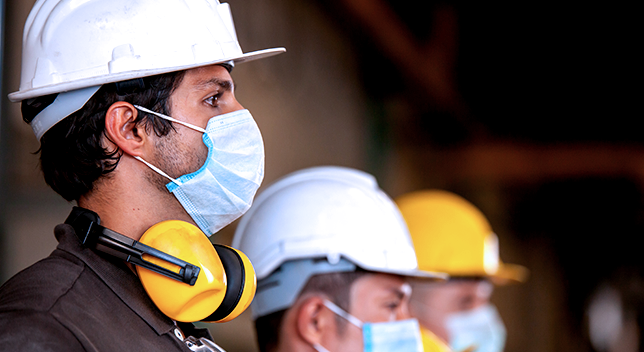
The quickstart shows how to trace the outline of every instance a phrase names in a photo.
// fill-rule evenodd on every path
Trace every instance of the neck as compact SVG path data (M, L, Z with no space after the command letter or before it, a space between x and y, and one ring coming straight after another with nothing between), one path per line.
M312 345L299 333L298 322L298 305L296 304L287 310L284 315L278 331L279 337L277 345L272 351L266 351L269 352L316 352Z
M315 348L314 348L309 344L305 343L302 341L284 341L279 344L276 348L271 351L266 352L304 352L302 351L309 352L316 352Z
M145 231L152 226L162 221L176 219L194 223L190 217L172 194L153 183L154 177L146 177L151 175L147 166L131 157L124 155L120 160L118 168L108 176L103 176L101 180L96 182L92 191L78 199L78 206L97 212L101 219L101 225L138 241Z

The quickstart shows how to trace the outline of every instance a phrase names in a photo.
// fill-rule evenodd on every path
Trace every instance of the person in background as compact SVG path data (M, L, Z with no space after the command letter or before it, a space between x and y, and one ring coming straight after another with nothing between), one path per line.
M339 167L316 167L295 172L279 180L260 193L248 213L242 217L235 233L232 245L246 253L255 266L258 282L256 297L251 306L260 352L310 351L326 352L357 351L422 351L419 323L409 315L410 286L405 279L413 277L431 281L444 278L442 274L418 271L414 249L405 223L392 200L379 189L374 177L361 171Z
M416 279L412 283L413 290L410 306L412 314L421 324L426 345L435 345L436 336L443 341L454 351L499 352L504 348L506 331L498 312L490 300L495 285L502 285L512 282L524 282L529 272L522 266L503 263L500 259L498 239L485 216L472 204L458 195L443 190L424 190L409 193L396 198L396 202L408 226L421 270L446 272L451 276L447 282L439 284Z

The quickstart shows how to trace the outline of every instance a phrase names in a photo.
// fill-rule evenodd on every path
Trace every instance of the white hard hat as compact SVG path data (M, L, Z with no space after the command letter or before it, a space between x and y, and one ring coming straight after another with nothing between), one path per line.
M244 54L239 45L228 4L221 4L217 0L37 0L27 20L24 29L21 80L19 91L9 94L9 99L14 102L46 95L85 89L85 102L104 84L188 69L219 63L248 61L285 52L284 48L267 49ZM56 110L72 113L68 108Z
M295 172L271 185L259 195L246 215L242 217L234 236L232 245L246 254L254 265L258 279L265 278L286 261L309 258L326 258L332 264L344 258L365 270L409 276L444 278L443 274L419 271L411 239L402 216L393 202L378 186L374 177L361 171L340 167L316 167Z
M417 277L442 279L447 276L441 273L419 271L411 239L402 216L393 202L378 186L374 177L361 171L340 167L316 167L295 172L274 183L257 196L252 207L241 219L231 244L246 254L254 265L258 280L257 293L251 306L253 319L290 307L310 277L317 274L353 271L358 267L370 271Z

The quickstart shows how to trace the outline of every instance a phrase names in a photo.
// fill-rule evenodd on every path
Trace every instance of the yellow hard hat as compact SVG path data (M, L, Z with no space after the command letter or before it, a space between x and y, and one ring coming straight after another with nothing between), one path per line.
M255 294L256 278L252 264L244 254L230 247L211 243L199 228L187 222L176 220L169 220L154 225L144 233L139 242L169 255L197 266L201 269L193 286L140 266L136 266L139 277L146 291L152 300L163 313L175 320L185 322L205 321L210 322L226 322L241 314L250 304ZM179 267L160 258L144 254L143 259L152 264L179 273Z
M442 341L442 340L429 330L428 330L421 326L421 335L423 346L423 352L452 352L452 350L448 347L446 343Z
M415 249L420 270L445 272L454 277L486 277L499 284L510 282L524 282L529 272L524 266L503 263L499 256L498 238L484 215L472 204L458 195L443 190L424 190L406 194L397 198L396 202L408 226Z

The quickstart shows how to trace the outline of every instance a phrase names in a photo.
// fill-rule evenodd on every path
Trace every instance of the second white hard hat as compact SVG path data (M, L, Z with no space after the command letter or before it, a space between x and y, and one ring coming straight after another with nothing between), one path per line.
M292 173L270 186L257 197L249 211L241 220L237 228L232 245L246 253L255 267L258 279L266 277L286 261L309 258L327 258L328 262L335 263L344 258L366 270L410 276L443 278L442 274L418 271L413 245L405 223L395 204L378 186L374 177L361 171L340 167L316 167Z
M419 271L411 239L403 219L395 204L378 186L374 177L361 171L340 167L316 167L295 172L272 184L258 196L247 214L242 217L231 244L246 254L254 265L258 280L257 294L251 306L253 319L290 307L310 277L318 274L353 271L358 267L368 271L426 278L444 279L447 275L440 273Z

